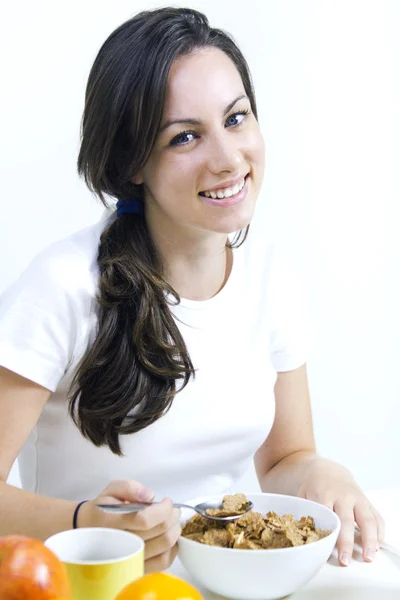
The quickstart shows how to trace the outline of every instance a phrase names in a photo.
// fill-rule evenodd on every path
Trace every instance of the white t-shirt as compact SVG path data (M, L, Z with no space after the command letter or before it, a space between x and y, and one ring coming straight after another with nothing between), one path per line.
M0 365L51 390L52 394L18 459L22 484L25 489L50 496L74 500L94 498L114 479L135 479L152 488L158 498L169 496L180 502L192 497L223 493L231 488L249 467L255 452L267 437L274 421L275 405L273 390L277 372L295 369L308 360L310 336L302 293L295 278L274 247L250 234L244 244L233 252L233 264L231 274L224 288L214 297L205 301L182 300L178 306L171 306L197 372L195 378L176 396L168 413L148 427L134 434L121 436L122 457L115 456L107 447L98 448L82 436L68 414L68 391L78 364L95 337L97 329L96 291L98 274L97 255L100 234L113 215L106 214L98 223L52 245L40 254L18 280L0 297Z

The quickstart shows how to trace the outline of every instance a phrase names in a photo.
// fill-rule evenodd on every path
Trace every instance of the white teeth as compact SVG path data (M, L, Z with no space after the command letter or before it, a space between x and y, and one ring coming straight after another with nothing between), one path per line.
M210 197L214 199L218 198L219 199L225 198L229 198L239 193L243 188L245 184L245 180L244 178L241 184L237 184L234 186L230 188L226 188L222 190L217 190L214 192L204 192L205 197Z

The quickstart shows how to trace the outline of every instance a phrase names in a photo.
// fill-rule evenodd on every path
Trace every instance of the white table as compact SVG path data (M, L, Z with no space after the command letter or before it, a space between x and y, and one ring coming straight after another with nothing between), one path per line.
M291 600L400 600L400 558L381 550L377 554L375 560L371 563L365 563L361 557L359 544L356 543L353 559L349 567L338 567L336 549L327 564L308 585L290 597ZM389 543L398 547L400 546L400 489L369 492L368 496L385 519L387 531L386 539ZM169 571L195 585L201 592L205 600L226 600L222 597L209 592L195 581L177 559Z

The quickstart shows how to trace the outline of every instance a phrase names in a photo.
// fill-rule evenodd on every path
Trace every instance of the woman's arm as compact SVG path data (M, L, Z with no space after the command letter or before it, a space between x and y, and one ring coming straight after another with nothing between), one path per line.
M43 539L59 531L71 528L75 502L43 497L27 492L6 484L7 479L13 463L18 455L37 421L50 395L50 391L6 369L0 367L0 522L0 535L18 533Z
M341 519L342 526L338 541L339 560L343 566L349 564L354 544L354 522L358 523L361 529L364 560L371 561L384 537L384 521L362 492L347 469L333 462L317 455L313 431L310 401L306 369L304 365L294 370L278 374L275 389L276 411L274 424L268 437L255 456L255 466L261 489L265 492L273 492L300 496L323 504L334 510Z
M304 472L307 468L309 463L317 458L313 429L306 366L305 365L295 370L278 374L275 389L276 410L274 424L268 437L255 456L255 466L261 489L265 492L272 492L293 495L297 495L304 477Z
M11 467L36 423L50 394L48 390L0 366L0 535L20 534L44 540L55 533L72 528L73 514L78 502L46 497L16 488L6 483ZM79 511L78 525L90 527L111 527L131 531L145 540L145 572L162 570L169 567L177 553L177 541L180 535L179 513L173 507L172 501L167 499L133 515L111 515L100 512L95 506L96 502L134 501L138 500L150 501L154 494L138 482L130 481L114 481L96 498L84 504Z

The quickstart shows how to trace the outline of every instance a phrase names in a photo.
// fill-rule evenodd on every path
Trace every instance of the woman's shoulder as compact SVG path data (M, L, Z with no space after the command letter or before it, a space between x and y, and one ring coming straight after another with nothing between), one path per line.
M53 391L54 391L80 347L86 343L95 314L95 300L97 287L96 260L101 232L106 224L102 221L49 246L37 255L25 271L0 297L0 364L5 367Z
M49 245L36 255L28 266L19 277L3 294L0 299L0 317L4 310L9 310L11 305L17 304L26 305L32 303L50 311L55 308L64 306L75 307L91 303L96 293L98 274L97 257L100 238L102 232L107 225L109 217L103 218L98 222Z
M37 282L43 281L47 286L51 283L71 293L78 288L85 287L95 287L98 275L97 256L101 233L107 225L109 217L103 216L99 222L87 227L49 245L36 256L23 274L21 278L25 284L33 280Z

